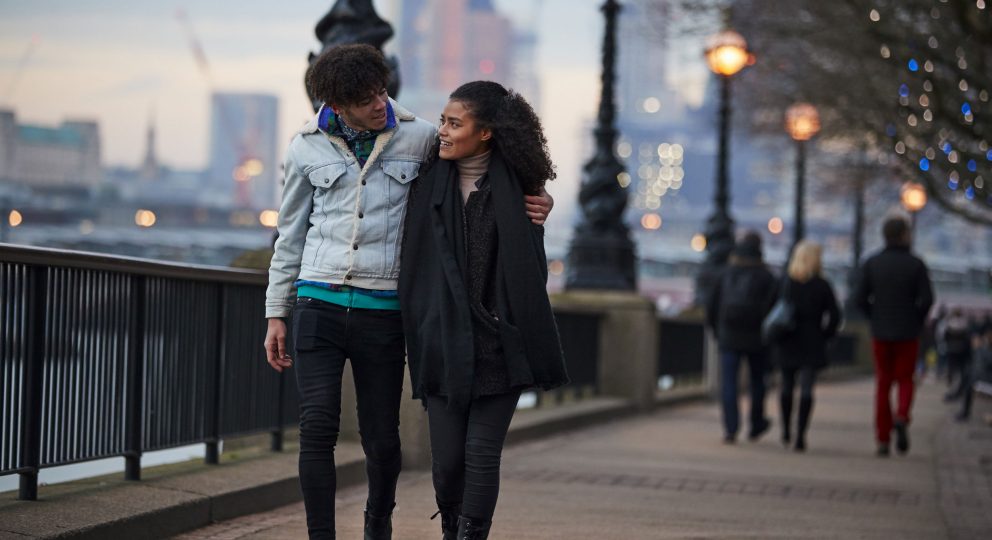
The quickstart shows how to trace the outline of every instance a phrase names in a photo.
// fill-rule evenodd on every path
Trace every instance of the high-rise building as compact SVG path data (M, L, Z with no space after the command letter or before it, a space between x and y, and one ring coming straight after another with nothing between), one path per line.
M67 121L56 127L18 124L14 111L0 109L0 180L23 185L38 190L84 191L95 187L102 181L101 146L99 127L95 121Z
M423 117L432 119L438 116L450 93L463 83L475 80L492 80L508 86L514 86L516 52L515 33L509 19L496 11L490 0L414 0L402 4L399 57L403 78L402 102Z
M277 161L278 99L273 95L246 93L213 93L211 101L210 161L208 180L204 187L211 204L227 207L261 209L276 207L279 196L280 165Z

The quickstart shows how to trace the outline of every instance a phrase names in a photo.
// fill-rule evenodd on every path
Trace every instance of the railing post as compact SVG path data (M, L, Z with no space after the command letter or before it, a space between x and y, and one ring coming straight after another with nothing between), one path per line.
M41 426L42 418L41 407L43 372L43 365L45 354L45 332L47 288L47 268L43 266L29 266L28 271L28 326L26 334L29 338L28 348L26 357L25 390L21 409L23 417L21 440L21 466L29 470L19 473L19 500L37 500L38 492L38 473L40 464L41 444Z
M215 352L213 358L213 380L210 386L212 394L206 420L205 433L205 463L209 465L219 465L219 438L221 408L222 382L222 371L224 364L224 356L226 352L226 341L227 337L226 328L226 287L221 282L218 286L216 297L217 318L215 330L216 342Z
M145 333L145 302L147 287L146 277L139 275L132 276L134 286L130 300L131 318L128 331L126 416L125 451L125 479L131 481L139 481L141 477L141 464L143 429L143 384Z

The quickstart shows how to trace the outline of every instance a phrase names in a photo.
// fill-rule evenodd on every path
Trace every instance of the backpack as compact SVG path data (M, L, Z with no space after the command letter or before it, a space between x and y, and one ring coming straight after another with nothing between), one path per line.
M750 328L760 326L766 309L767 292L763 286L759 273L754 271L737 272L729 271L722 276L720 306L720 320L725 325L738 328L743 327Z

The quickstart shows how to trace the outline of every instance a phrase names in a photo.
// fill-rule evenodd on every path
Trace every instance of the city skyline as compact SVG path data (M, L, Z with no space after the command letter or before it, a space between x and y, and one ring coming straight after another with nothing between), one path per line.
M196 61L184 22L176 16L181 6L161 6L148 2L47 0L26 5L2 5L0 24L0 105L13 109L26 124L56 124L67 118L98 121L104 137L103 160L107 165L135 166L141 163L149 114L156 124L159 161L181 168L206 168L208 159L210 93L216 92L274 93L280 100L279 153L310 112L302 87L307 52L319 48L312 27L334 2L310 0L294 1L291 10L261 2L221 2L185 7L186 18L203 51L207 69ZM599 51L601 30L600 2L588 1L584 10L565 0L545 0L537 21L537 60L544 90L541 108L546 114L553 155L570 156L577 147L574 116L594 117L598 90ZM532 8L525 0L496 0L495 7L519 25ZM395 25L394 3L384 0L374 2L382 15ZM398 46L395 38L386 44L387 51ZM430 120L432 112L416 111Z

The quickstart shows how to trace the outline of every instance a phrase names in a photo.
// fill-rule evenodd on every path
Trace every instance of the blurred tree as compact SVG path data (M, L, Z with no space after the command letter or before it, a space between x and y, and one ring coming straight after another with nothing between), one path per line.
M752 112L745 120L752 131L781 134L784 109L800 100L814 104L820 110L822 129L819 139L872 156L881 168L891 168L900 182L912 179L925 185L931 200L975 223L992 224L992 119L989 93L992 88L992 7L992 0L790 0L649 0L657 17L675 21L682 32L713 33L725 22L745 36L758 62L740 75L735 95L738 109ZM859 158L859 169L870 166ZM721 20L720 10L730 14Z

